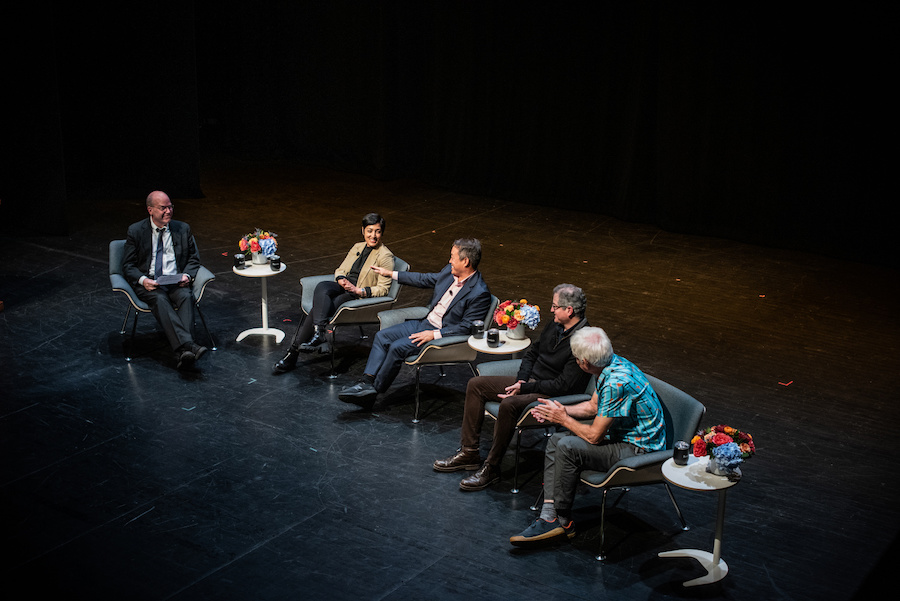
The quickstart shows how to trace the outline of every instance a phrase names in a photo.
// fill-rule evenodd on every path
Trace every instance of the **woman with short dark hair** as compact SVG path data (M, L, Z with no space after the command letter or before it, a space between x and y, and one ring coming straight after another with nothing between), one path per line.
M275 373L283 373L295 367L300 352L330 352L330 343L326 339L326 330L328 322L340 306L351 299L386 296L391 286L391 278L379 275L370 268L376 266L392 271L394 263L393 253L382 243L386 220L377 213L370 213L362 218L362 233L364 241L354 245L336 271L334 280L319 283L315 288L311 313L305 317L295 334L288 352L273 368Z

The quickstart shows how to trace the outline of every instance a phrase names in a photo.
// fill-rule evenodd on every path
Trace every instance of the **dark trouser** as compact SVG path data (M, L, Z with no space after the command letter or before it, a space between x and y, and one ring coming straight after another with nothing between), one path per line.
M545 454L544 483L544 500L554 500L556 513L569 517L582 470L591 470L604 472L621 459L633 456L642 451L629 443L619 442L615 443L607 442L594 445L575 435L567 432L556 434L548 441Z
M336 281L326 281L318 283L314 291L311 314L304 318L294 335L291 346L296 347L311 339L314 325L325 326L340 306L347 301L357 298L354 294L346 292Z
M409 339L410 335L423 331L436 329L426 319L407 321L379 331L375 336L364 373L374 377L373 387L379 392L383 392L387 390L399 372L402 363L405 358L417 352L420 348Z
M500 401L498 418L494 425L493 442L486 461L493 466L499 466L508 447L517 423L522 412L527 406L538 399L541 395L535 393L515 395L500 400L497 395L505 393L505 389L517 381L515 376L478 376L470 379L467 386L461 436L461 447L466 448L478 448L480 435L484 420L484 406L487 401Z
M193 325L193 300L191 287L171 286L161 286L154 290L149 291L139 285L135 290L139 298L149 305L150 310L163 330L173 350L177 350L184 345L193 343L191 330Z

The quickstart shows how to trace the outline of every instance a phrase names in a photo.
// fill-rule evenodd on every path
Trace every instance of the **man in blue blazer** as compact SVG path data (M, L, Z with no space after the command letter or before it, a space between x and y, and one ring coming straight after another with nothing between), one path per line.
M191 285L200 267L199 255L189 224L173 220L174 205L164 192L154 190L146 199L147 209L150 217L133 224L128 228L123 257L123 271L139 298L148 304L152 313L159 323L175 353L178 369L190 368L208 349L193 342L191 330L193 323L193 301ZM163 284L157 281L163 276L180 276L175 283Z
M474 321L483 319L490 306L491 294L477 269L481 258L481 243L476 239L458 239L453 244L448 265L438 273L391 272L376 266L371 268L381 275L389 276L403 284L435 290L428 308L429 312L425 319L405 321L377 333L361 380L352 386L344 387L338 395L341 400L371 407L377 394L387 390L398 373L403 360L429 341L446 336L468 334Z

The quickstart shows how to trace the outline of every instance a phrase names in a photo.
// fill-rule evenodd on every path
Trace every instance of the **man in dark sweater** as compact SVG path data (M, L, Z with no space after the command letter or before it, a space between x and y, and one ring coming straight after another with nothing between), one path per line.
M582 289L570 284L561 284L554 289L551 310L555 321L545 327L538 342L530 347L523 358L517 376L478 376L469 380L467 387L460 448L453 456L433 462L434 470L444 472L477 469L476 473L462 480L459 487L465 491L483 490L500 479L500 465L522 411L530 404L538 399L585 392L590 376L579 368L570 350L570 338L575 331L588 325L585 317L586 299ZM500 411L494 427L493 444L486 460L482 464L479 451L479 440L484 418L484 408L486 401L501 399Z

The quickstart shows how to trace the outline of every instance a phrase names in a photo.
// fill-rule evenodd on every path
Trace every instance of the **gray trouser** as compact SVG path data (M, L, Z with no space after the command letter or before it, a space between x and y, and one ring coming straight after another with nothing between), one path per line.
M641 450L629 443L621 442L605 442L594 445L575 435L567 432L554 434L547 444L545 455L544 482L544 500L554 500L556 512L569 517L581 471L591 470L604 472L621 459L634 456Z

